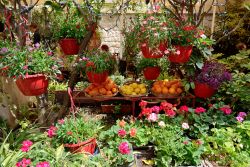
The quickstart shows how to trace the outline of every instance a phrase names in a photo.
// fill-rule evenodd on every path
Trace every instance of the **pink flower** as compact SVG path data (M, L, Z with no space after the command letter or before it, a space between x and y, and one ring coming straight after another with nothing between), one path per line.
M184 143L182 144L187 145L189 142L187 140L182 142Z
M156 113L152 113L147 117L148 121L152 122L156 122L158 119L158 115Z
M244 120L245 119L239 116L237 116L236 119L238 122L243 122Z
M26 167L31 164L31 160L29 159L23 158L22 161L20 161L16 163L16 167Z
M120 129L118 132L118 136L123 138L124 137L126 136L126 131L124 129Z
M140 46L145 47L148 45L145 43L144 43Z
M23 65L23 70L27 70L28 68L28 66L26 64L24 67Z
M202 141L198 139L196 142L197 145L202 145L204 143Z
M45 162L41 162L36 165L36 167L50 167L50 166L49 162L43 161Z
M166 102L161 102L161 106L164 108L168 108L170 109L174 106L170 103Z
M154 20L156 18L154 16L150 16L149 18L150 20Z
M184 123L186 122L182 123L182 128L185 129L189 129L189 127L188 123Z
M39 48L41 46L39 45L41 44L38 43L34 44L35 49L36 48Z
M158 11L160 10L160 5L155 5L155 10Z
M180 50L178 50L174 53L177 55L180 55Z
M165 113L168 117L173 118L176 114L176 112L174 110L170 109L171 110L166 110Z
M50 51L48 52L47 53L48 56L52 56L53 54L54 53Z
M159 126L163 128L164 127L166 126L164 122L162 121L161 120L158 124Z
M147 23L147 21L143 21L143 24L146 25Z
M179 110L181 111L188 112L189 108L188 107L184 105L185 106L181 106Z
M136 128L132 128L130 131L130 135L131 137L135 137L136 135L137 129Z
M54 126L50 126L50 127L47 132L49 138L51 138L56 135L56 130L58 129Z
M238 117L242 117L243 118L247 116L248 115L244 112L239 112Z
M233 112L232 111L229 106L225 106L219 109L225 113L223 114L229 115Z
M169 50L165 50L164 53L165 54L169 54L170 53Z
M33 145L33 142L29 140L26 140L22 142L22 147L29 147Z
M21 167L22 165L22 163L21 162L17 162L16 165L16 167Z
M198 107L195 109L195 113L199 114L207 111L202 107Z
M147 106L147 102L142 100L139 104L140 107L143 108Z
M130 150L128 142L124 142L120 143L120 144L118 148L120 153L123 154L129 154L130 152Z
M63 119L59 119L61 120L58 120L59 125L60 124L64 124L65 120Z
M158 37L159 34L158 33L154 33L154 37Z
M28 147L21 147L21 151L24 152L28 152L30 148Z
M154 106L151 108L153 112L159 113L160 109L160 107L158 106Z
M74 133L71 131L67 131L66 134L70 136Z
M152 109L150 108L142 108L142 110L138 117L140 118L142 116L148 116L152 113Z

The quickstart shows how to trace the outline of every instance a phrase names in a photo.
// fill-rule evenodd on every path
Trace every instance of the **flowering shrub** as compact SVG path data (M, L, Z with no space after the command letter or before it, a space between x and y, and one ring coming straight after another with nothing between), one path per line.
M60 74L59 65L59 64L56 59L49 55L39 44L36 44L32 47L28 47L21 49L17 48L13 46L10 50L9 48L9 53L5 56L4 60L0 63L0 69L6 67L8 67L7 71L7 75L14 78L21 77L25 77L26 74L32 75L33 74L44 74L49 77L53 77L57 74Z
M200 83L205 83L209 85L211 87L215 89L218 89L223 82L230 81L232 77L231 76L231 75L226 69L224 65L217 62L209 61L207 61L203 66L201 71L196 78L196 82L197 81Z

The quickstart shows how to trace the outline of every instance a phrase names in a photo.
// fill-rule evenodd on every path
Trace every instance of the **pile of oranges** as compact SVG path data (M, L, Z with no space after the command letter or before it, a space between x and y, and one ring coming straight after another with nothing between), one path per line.
M170 80L172 81L164 80L159 80L154 82L151 90L154 95L158 96L175 95L179 95L183 92L183 88L181 83L180 80Z
M92 83L85 89L85 93L90 96L92 97L97 96L113 96L117 94L118 90L118 88L116 84L115 84L109 77L106 81L99 85L94 84Z

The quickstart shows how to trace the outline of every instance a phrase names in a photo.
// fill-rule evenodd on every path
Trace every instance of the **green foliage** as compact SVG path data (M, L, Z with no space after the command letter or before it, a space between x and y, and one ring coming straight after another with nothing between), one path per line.
M56 126L57 130L56 131L56 135L53 139L53 143L74 144L84 141L90 138L95 138L102 127L101 128L101 123L95 119L91 118L90 118L87 120L81 117L75 117L77 118L72 117L70 118L66 118L64 119L64 123L57 123Z
M115 60L109 52L107 52L96 50L97 51L93 51L85 55L89 60L88 60L86 64L86 71L92 71L97 73L101 73L105 71L112 72L112 71L114 68ZM82 60L80 63L81 66L85 66L82 64L87 61Z
M250 121L246 121L241 124L238 124L237 127L233 128L229 127L218 129L212 129L213 133L211 136L209 136L205 135L203 139L204 139L205 143L205 150L204 155L210 159L208 160L216 161L219 165L236 167L245 167L250 165L250 145L249 141L250 135Z
M166 72L169 68L170 64L168 60L165 57L161 58L148 58L140 57L137 59L137 63L136 67L139 72L143 70L144 68L149 67L161 67L161 71L164 72Z

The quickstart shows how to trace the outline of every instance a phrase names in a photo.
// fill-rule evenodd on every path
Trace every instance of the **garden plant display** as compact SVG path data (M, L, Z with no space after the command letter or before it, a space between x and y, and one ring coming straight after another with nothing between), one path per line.
M179 1L175 0L117 1L92 0L80 1L75 0L65 1L58 0L34 1L21 0L15 1L0 0L0 148L0 167L112 167L145 166L168 167L190 166L213 167L217 166L236 167L250 167L250 137L249 92L250 88L249 67L249 41L241 41L248 38L246 34L249 28L247 20L250 10L249 4L243 4L241 0L234 6L242 6L239 13L235 13L237 19L233 20L227 6L220 5L214 8L210 1ZM217 21L226 26L214 27L209 20L210 9L214 9L212 24ZM12 85L13 81L25 96L36 96L36 98L24 98ZM229 27L226 21L223 17L233 22ZM63 79L60 75L60 69L63 73ZM106 112L99 112L105 107Z

